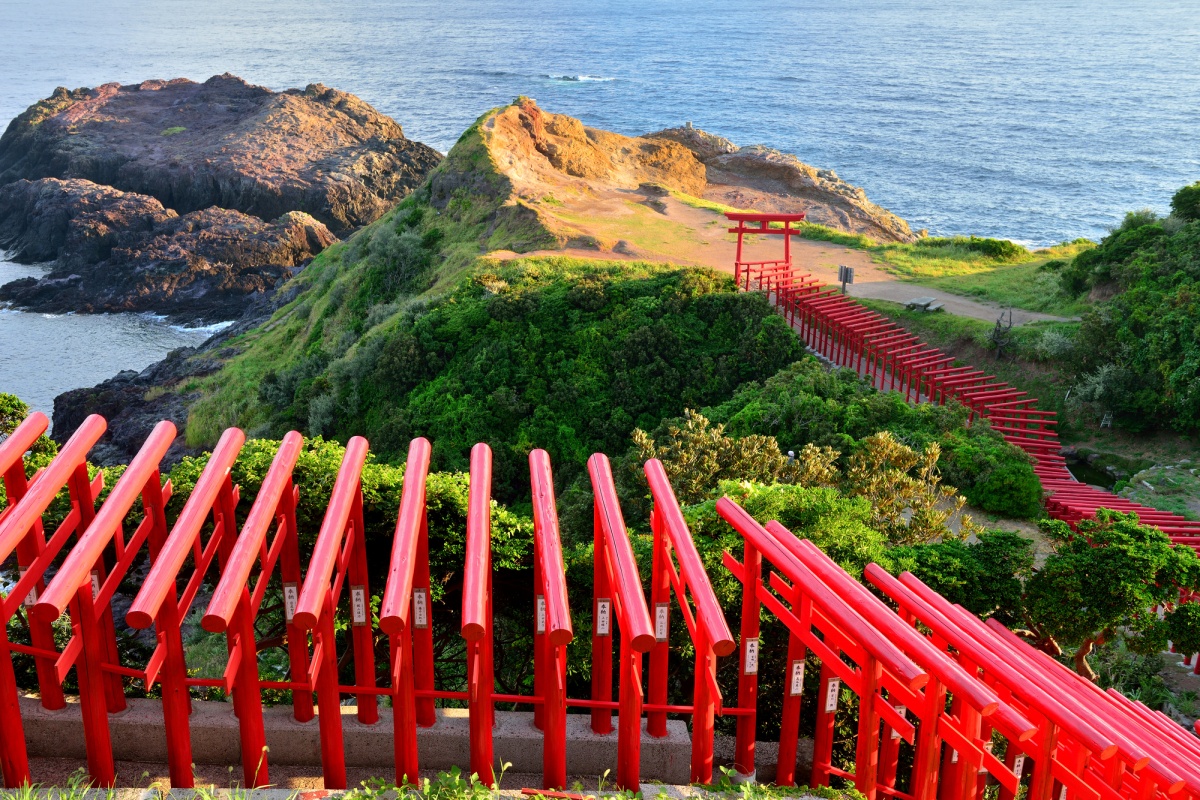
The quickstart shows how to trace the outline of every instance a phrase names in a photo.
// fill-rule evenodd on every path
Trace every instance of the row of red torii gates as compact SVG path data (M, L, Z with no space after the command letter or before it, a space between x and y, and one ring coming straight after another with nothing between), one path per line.
M1001 800L1014 800L1024 782L1030 800L1200 798L1200 741L1165 715L1083 679L990 619L984 623L906 573L895 577L873 564L865 573L887 604L812 545L774 521L762 525L727 497L716 508L742 541L718 566L702 562L662 465L654 459L643 465L652 500L653 559L647 583L638 570L606 456L597 453L587 462L596 511L589 696L567 697L566 647L575 638L549 456L541 450L529 454L534 524L534 690L526 696L496 692L493 669L490 504L492 453L484 443L471 451L461 630L468 662L466 691L440 689L435 681L425 487L432 446L418 437L410 446L379 614L372 613L360 480L369 445L359 436L349 441L307 564L299 548L295 467L304 443L298 432L287 434L248 509L230 475L246 437L233 427L224 433L173 523L165 512L174 488L162 478L161 462L177 431L161 421L101 504L104 474L89 475L86 458L107 427L99 415L84 420L50 464L29 478L25 456L49 423L34 412L0 446L6 504L0 512L0 563L18 568L0 607L0 765L8 787L32 781L13 656L33 658L40 706L64 708L63 680L75 669L91 777L102 786L116 781L109 717L125 708L129 684L160 693L172 785L192 786L191 690L214 686L233 696L246 786L268 785L270 767L264 732L263 691L290 690L294 720L318 725L326 787L347 785L340 702L352 696L359 723L392 727L396 780L416 779L421 761L417 729L438 725L438 701L465 702L469 716L470 769L489 783L496 773L492 732L497 702L529 706L542 737L543 787L560 789L567 780L567 709L584 709L594 732L617 736L617 786L639 788L641 734L664 736L669 714L691 719L691 780L712 781L715 719L736 719L735 769L754 775L762 615L774 616L788 632L777 783L849 781L869 798L974 800L995 783ZM739 262L739 283L768 291L816 349L884 365L877 374L923 396L948 396L949 386L893 350L863 347L862 331L820 303L829 296L789 270ZM180 629L205 585L213 587L201 626L228 639L228 660L221 678L192 677ZM286 681L261 678L255 624L269 596L285 608L289 670ZM125 664L117 647L114 599L122 582L145 564L149 569L124 617L124 626L155 631L156 646L146 663ZM667 703L670 628L682 619L696 659L691 704ZM857 728L853 771L834 764L834 734L838 713L849 714ZM812 774L796 775L801 705L816 707ZM1042 418L1005 410L1013 438L1049 442L1053 433ZM740 609L721 609L710 583L712 568L726 570L742 584ZM721 658L737 659L737 698L726 698L715 678ZM968 385L955 384L954 395L994 413ZM51 625L68 614L71 636L60 648ZM804 678L809 662L821 665L815 692ZM64 492L71 510L60 518L49 511ZM387 665L376 664L377 642L386 642ZM24 625L29 645L11 640ZM350 622L339 639L338 620Z
M1099 507L1136 513L1143 522L1157 526L1178 543L1200 548L1200 522L1144 505L1077 481L1067 468L1056 430L1056 412L1037 409L1038 399L927 344L895 322L868 309L809 274L797 270L791 260L790 238L800 236L805 214L767 214L732 212L725 215L737 225L728 231L738 236L734 278L740 290L765 292L809 347L838 366L846 367L872 379L878 389L903 392L908 400L944 403L953 398L967 407L973 417L985 418L1005 439L1029 454L1035 462L1034 468L1047 494L1045 501L1048 514L1073 526L1082 519L1093 517ZM782 236L784 251L781 260L743 261L745 236Z
M410 448L380 612L372 615L365 555L361 479L368 444L357 436L348 443L311 556L302 570L293 471L304 442L295 431L286 435L248 511L230 474L245 438L237 428L224 433L173 525L164 512L173 487L161 478L160 463L176 432L170 421L159 424L98 508L103 473L89 479L85 457L107 427L101 416L88 417L50 464L27 480L24 455L48 424L35 412L0 445L7 504L0 516L0 559L15 558L20 574L2 602L6 632L25 622L31 645L0 636L0 761L8 787L31 781L13 655L33 657L40 704L47 709L64 708L63 680L76 670L90 777L102 786L116 781L108 716L124 709L126 682L160 690L171 782L176 787L192 786L191 689L216 686L231 694L240 732L244 782L251 787L270 783L263 715L264 690L291 690L294 719L319 726L323 778L330 789L347 785L340 701L353 696L359 723L392 725L397 782L419 775L418 728L436 725L438 700L465 701L470 711L470 769L488 783L494 778L493 726L496 702L531 705L543 743L544 787L561 788L567 780L566 717L569 708L586 709L594 732L618 737L617 785L638 789L641 734L665 736L668 714L692 719L692 781L711 782L715 717L736 718L736 770L754 775L761 616L764 611L781 621L789 634L776 782L849 780L869 798L978 798L990 782L1011 800L1024 780L1035 800L1200 797L1200 741L1160 712L1091 684L993 621L982 622L906 573L896 577L871 564L865 577L897 606L894 610L816 548L774 521L764 526L726 497L716 511L742 538L740 553L725 552L723 565L743 586L737 638L730 630L661 463L645 462L652 502L653 559L647 600L606 457L597 453L588 462L595 503L595 560L590 697L566 697L566 647L574 638L549 457L538 449L529 455L534 514L534 693L516 696L496 692L493 675L490 522L491 451L482 443L472 450L461 633L468 644L466 691L439 690L434 680L425 484L432 448L420 438ZM228 638L228 663L220 679L191 677L179 629L204 582L215 585L201 625ZM264 681L259 672L254 622L268 594L287 609L289 679ZM116 645L113 597L134 566L149 561L149 570L123 620L130 628L154 628L158 643L146 664L123 664ZM691 704L667 704L667 665L672 619L683 619L696 657ZM857 745L852 772L833 763L834 730L838 711L856 709ZM801 702L817 706L812 773L795 775ZM736 702L727 701L716 681L717 661L736 657L739 671ZM52 526L47 511L62 490L70 496L71 511ZM68 613L71 639L56 648L51 624ZM375 642L387 638L387 681L379 683ZM810 656L821 664L817 690L806 690L805 668ZM334 620L350 622L350 633L339 643ZM338 667L349 655L353 678Z

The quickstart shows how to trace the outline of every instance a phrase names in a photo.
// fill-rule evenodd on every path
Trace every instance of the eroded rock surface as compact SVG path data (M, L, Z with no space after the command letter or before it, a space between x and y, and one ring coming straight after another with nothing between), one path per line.
M270 292L279 281L336 240L326 226L304 212L290 212L271 223L241 212L216 207L179 215L151 197L122 191L83 180L44 179L36 181L19 181L0 188L0 245L32 261L57 260L51 271L42 278L25 278L0 287L0 300L46 312L153 312L195 324L241 317L249 305Z
M819 169L802 162L795 156L759 145L739 147L728 140L695 128L679 127L648 134L649 138L676 142L688 148L707 167L707 185L696 195L730 206L767 212L805 212L809 221L852 233L860 233L882 242L912 242L918 237L904 220L870 201L863 190L844 181L832 170Z
M21 179L79 178L150 196L182 214L217 206L272 220L291 211L305 211L324 223L337 235L374 221L417 186L442 157L432 148L406 138L400 125L353 95L317 84L278 93L225 73L200 83L184 79L147 81L137 85L106 84L93 89L57 89L52 96L33 105L11 123L0 140L0 185Z
M544 111L531 100L523 99L485 122L490 148L500 162L501 171L513 179L518 193L527 184L552 184L574 177L581 188L611 187L633 189L644 183L658 183L687 193L699 193L706 184L705 167L688 149L668 140L626 136L585 126L578 119Z

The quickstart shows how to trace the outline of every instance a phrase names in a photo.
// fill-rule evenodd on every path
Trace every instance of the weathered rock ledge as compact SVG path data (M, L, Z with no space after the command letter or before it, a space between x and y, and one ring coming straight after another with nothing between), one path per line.
M0 247L12 249L19 260L57 262L43 278L25 278L0 287L0 300L45 312L156 312L186 323L204 323L240 317L254 300L271 292L276 284L337 239L325 225L303 212L290 212L269 223L238 211L213 207L180 216L154 198L80 180L41 179L33 182L22 180L0 187Z
M759 145L740 147L729 140L692 127L678 127L647 134L645 138L670 140L686 146L707 169L707 184L702 197L736 207L779 212L805 212L809 221L853 233L860 233L882 242L911 242L919 238L904 220L870 201L863 190L844 181L832 170L819 169L801 162L796 156Z
M18 116L0 138L0 185L21 179L78 178L153 197L181 214L217 206L272 220L292 211L306 211L339 235L374 221L417 186L442 157L430 147L406 138L400 125L355 96L317 84L278 93L225 73L200 83L184 79L147 81L136 85L106 84L94 89L59 89Z

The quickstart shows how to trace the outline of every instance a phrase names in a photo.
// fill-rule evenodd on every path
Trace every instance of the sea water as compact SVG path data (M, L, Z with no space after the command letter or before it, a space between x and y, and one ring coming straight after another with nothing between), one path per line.
M334 0L230 2L218 0L0 0L0 125L60 85L73 87L181 76L199 80L227 71L278 90L318 81L356 94L399 121L408 135L445 152L478 115L523 93L591 125L633 135L691 122L741 144L766 143L863 186L872 199L932 233L1004 236L1035 245L1101 235L1128 210L1149 207L1164 212L1174 190L1200 178L1200 0L792 0L560 0L447 2L443 0Z
M0 392L15 394L36 410L52 414L54 396L68 389L94 385L111 377L121 370L140 370L160 359L176 347L198 345L224 325L190 328L167 324L162 318L144 314L47 314L0 308ZM43 274L46 269L36 266L18 265L4 259L0 251L0 284L25 276Z

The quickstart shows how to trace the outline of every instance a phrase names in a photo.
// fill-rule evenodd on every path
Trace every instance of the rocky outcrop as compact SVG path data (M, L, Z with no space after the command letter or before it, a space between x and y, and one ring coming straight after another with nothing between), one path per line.
M520 97L511 105L487 113L466 131L429 180L429 200L436 208L454 214L466 207L473 216L485 216L490 223L481 241L482 249L523 251L578 246L593 247L596 240L568 216L595 216L586 199L654 184L689 193L700 192L705 185L705 167L687 148L673 142L626 136L585 126L577 119L544 111L530 98ZM469 198L470 203L453 203L454 198Z
M213 207L180 216L151 197L121 191L82 180L43 179L36 181L19 181L0 188L0 245L30 260L57 260L52 270L41 279L25 278L0 287L0 300L46 312L153 312L191 323L233 319L242 315L248 306L271 291L277 283L337 239L322 223L302 212L289 212L270 223L237 211Z
M154 227L177 215L152 197L124 192L87 181L46 179L32 182L23 180L0 187L0 249L8 249L10 258L22 263L50 262L64 254L74 263L95 263L107 258L120 235L135 236L148 235Z
M759 145L740 148L728 140L691 127L680 127L648 134L649 138L676 142L688 148L706 166L708 183L701 196L735 207L767 211L791 212L804 211L809 221L853 233L860 233L882 242L911 242L918 238L904 220L870 201L863 190L844 181L834 171L818 169L802 162L796 156Z
M181 214L217 206L272 220L292 211L306 211L339 235L377 219L418 185L442 157L430 147L406 138L400 125L353 95L313 83L303 90L271 91L225 73L198 84L190 80L148 81L134 85L106 84L94 89L57 89L52 96L33 105L11 123L0 140L0 185L21 179L78 178L149 196Z
M179 433L167 452L163 465L167 470L184 456L196 452L186 446L185 432L190 396L173 392L160 392L147 401L147 393L151 388L215 370L220 362L189 363L189 358L195 354L194 348L180 348L140 373L128 369L95 386L67 391L54 398L53 438L61 444L66 442L87 416L93 413L101 414L108 422L106 433L89 454L89 461L99 466L106 466L129 463L160 420L171 420Z
M166 419L174 423L179 434L169 449L163 461L164 468L170 468L185 456L198 454L203 448L188 447L185 434L189 408L199 394L179 390L189 379L214 373L239 350L232 343L237 337L267 322L275 311L295 299L299 290L292 284L268 297L257 296L239 319L198 346L178 348L159 361L138 372L127 370L95 386L69 390L54 399L52 438L60 444L65 443L89 414L98 413L109 422L105 433L88 456L90 462L102 466L130 463L158 421Z
M632 189L644 183L658 183L677 190L695 194L701 192L706 183L705 166L686 148L668 140L626 136L585 126L578 119L543 111L529 98L522 98L486 120L484 125L489 147L499 162L500 169L512 180L519 192L525 183L550 184L561 182L564 177L577 178L580 186L601 186Z

